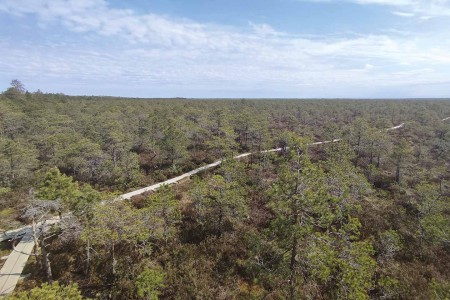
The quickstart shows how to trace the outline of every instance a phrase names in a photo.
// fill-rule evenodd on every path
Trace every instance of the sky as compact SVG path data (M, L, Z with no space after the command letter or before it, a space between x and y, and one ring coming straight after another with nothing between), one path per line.
M20 80L30 92L37 90L74 95L100 95L142 97L261 98L425 98L450 97L450 0L147 0L0 0L0 90L5 90L13 78Z

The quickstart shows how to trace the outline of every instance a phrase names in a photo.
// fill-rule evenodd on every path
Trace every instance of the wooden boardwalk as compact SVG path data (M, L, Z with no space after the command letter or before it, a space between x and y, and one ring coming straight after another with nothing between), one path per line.
M24 235L18 244L11 253L8 257L5 263L0 271L0 296L4 296L14 291L29 257L32 253L34 247L34 243L31 231Z

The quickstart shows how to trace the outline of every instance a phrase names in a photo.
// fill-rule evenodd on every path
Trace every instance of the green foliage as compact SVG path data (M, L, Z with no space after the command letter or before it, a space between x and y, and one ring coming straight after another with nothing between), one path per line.
M211 123L211 137L207 142L206 140L206 145L212 150L215 155L222 158L228 156L236 151L237 146L236 139L237 137L229 119L226 116L226 111L219 109L213 111L210 115Z
M80 187L77 182L74 182L72 177L63 174L56 168L51 168L44 176L38 186L36 197L42 200L57 200L62 202L63 209L72 211L77 216L85 215L85 218L91 211L93 206L101 201L113 197L106 193L102 193L95 190L88 184L84 184Z
M185 134L181 130L181 126L172 119L170 119L165 121L167 124L163 130L163 137L161 140L161 148L167 153L166 158L171 164L173 168L176 168L176 164L182 161L186 158L188 153L187 150L188 141Z
M399 233L394 230L388 230L381 233L380 234L380 256L387 258L391 258L397 253L401 250L403 249L403 242Z
M347 176L345 168L352 170L350 159L344 156L336 156L326 164L327 173L318 165L311 162L300 139L291 147L294 149L281 169L276 183L273 187L271 193L272 197L271 208L276 212L276 218L272 224L281 247L287 250L286 261L289 269L290 293L289 299L296 299L296 293L301 291L296 284L301 278L296 279L298 273L310 274L311 278L323 286L327 286L335 297L343 299L369 299L368 291L372 288L372 277L375 271L376 261L371 257L374 253L370 242L358 241L361 225L358 219L349 214L356 212L356 205L350 198L350 186L355 183ZM304 261L300 265L297 261Z
M306 257L310 271L311 276L319 282L326 284L331 280L332 276L336 271L336 263L338 254L331 244L332 240L329 236L318 233L316 233L315 238L310 241L307 246Z
M81 195L78 184L74 182L72 177L67 176L63 174L56 168L51 168L45 175L43 179L38 188L36 195L39 199L52 200L61 200L63 204L66 208L73 208L77 204L77 200Z
M62 286L57 282L50 284L45 283L40 287L33 288L29 291L25 292L21 292L15 295L9 296L5 299L12 300L67 300L77 300L88 299L82 297L77 285L77 284L66 286Z
M23 83L16 79L15 79L11 81L10 86L3 94L4 95L8 98L12 100L20 100L24 94L25 94L26 90L23 84Z
M433 279L430 284L431 294L431 299L436 300L446 300L450 299L450 283L448 282L438 282L437 280Z
M161 187L158 191L148 197L145 201L145 214L150 217L151 228L152 230L152 235L163 238L166 243L170 238L174 236L176 232L174 226L180 223L181 217L180 202L176 199L176 195L171 187L166 185Z
M393 151L391 155L391 159L395 167L395 179L397 183L400 183L405 168L412 159L412 154L413 150L411 146L408 141L404 137L394 143Z
M259 285L255 284L251 284L244 282L242 282L239 286L239 293L237 297L237 299L248 299L255 300L260 299L264 297L265 291Z
M148 220L145 216L143 212L132 207L128 202L118 201L111 201L94 205L86 222L85 227L81 234L81 239L99 252L107 253L106 257L110 256L110 268L106 268L106 274L112 274L112 279L117 278L120 273L122 277L126 275L127 263L122 261L117 254L116 246L130 246L135 249L140 241L146 241L150 235ZM149 253L151 250L151 245L145 245L142 250ZM130 250L125 258L135 252Z
M368 242L356 242L352 243L339 254L338 265L340 269L340 277L338 291L338 299L353 299L357 300L364 299L369 299L368 291L373 287L373 275L375 271L376 264L375 260L371 257L374 253L372 245Z
M418 216L419 220L419 234L428 240L433 243L447 245L450 243L450 219L448 216L447 212L450 207L449 198L443 195L441 195L437 187L430 184L421 184L415 189L418 196L417 207L419 214Z
M98 191L93 188L88 184L83 184L79 190L79 194L76 198L75 204L71 206L74 213L78 214L82 214L86 213L91 210L92 207L96 204L101 202L101 201L109 199L113 197L113 195L107 193L103 193Z
M420 222L421 228L422 228L427 239L434 243L448 245L450 242L450 221L448 216L441 214L436 214L438 215L424 217Z
M90 178L94 164L101 156L101 151L99 145L91 141L76 133L67 134L67 132L53 136L51 140L56 148L56 152L51 161L60 168L68 171L72 175L81 178Z
M14 214L14 210L11 208L7 208L0 210L0 217L2 218L6 218Z
M397 279L382 275L380 279L378 280L378 284L382 297L386 299L395 299L402 293L402 289L400 285L400 281Z
M31 176L33 172L37 167L38 163L37 158L37 150L32 146L27 145L28 143L24 140L20 139L14 140L0 136L0 175L0 184L4 186L11 187L24 184L30 181Z
M135 243L141 239L144 239L148 237L148 230L142 216L142 212L132 207L129 203L121 201L116 201L105 204L96 204L93 209L93 217L89 221L88 227L85 230L82 235L83 239L88 240L94 245L106 245L115 244L122 241L131 243Z
M7 187L0 187L0 196L1 196L10 192L11 192L11 189Z
M166 277L165 273L159 270L153 269L146 269L140 274L138 276L135 281L138 296L150 300L157 300L161 290L165 288L166 286L164 282Z
M206 185L197 181L193 186L191 190L191 194L193 199L193 205L196 210L196 214L198 221L207 231L211 231L218 235L222 234L228 226L232 226L237 223L243 220L247 215L248 208L246 200L244 196L245 191L238 181L231 178L227 179L220 175L214 175L206 181Z

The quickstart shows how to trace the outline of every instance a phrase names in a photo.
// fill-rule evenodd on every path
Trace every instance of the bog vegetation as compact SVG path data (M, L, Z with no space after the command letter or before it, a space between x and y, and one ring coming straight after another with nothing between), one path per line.
M450 122L441 120L450 115L450 100L371 101L339 100L249 100L130 99L105 97L73 97L60 94L28 93L19 81L13 81L12 86L0 95L0 226L3 230L71 211L71 215L39 237L39 247L24 272L31 274L9 299L404 299L450 299ZM153 193L136 197L129 201L110 201L118 194L167 179L224 157L223 165L173 186L166 186ZM242 152L256 152L240 161L231 158ZM316 145L310 142L337 139L341 142ZM272 153L258 151L281 147L281 151ZM384 130L402 123L406 125L396 130Z

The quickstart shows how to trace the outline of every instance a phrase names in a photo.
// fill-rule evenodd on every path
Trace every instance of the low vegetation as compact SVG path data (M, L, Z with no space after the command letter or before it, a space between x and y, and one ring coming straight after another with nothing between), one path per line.
M73 97L60 94L29 93L16 82L0 96L0 212L2 229L71 212L59 225L47 228L37 242L36 257L27 268L32 273L8 299L370 299L448 299L450 294L450 122L441 120L450 115L450 102L446 100L365 100L262 100L132 99L101 97ZM167 179L221 158L226 160L220 166L174 186L165 186L154 193L138 196L128 201L112 201L118 194ZM238 161L231 157L242 152L256 152ZM310 143L338 138L340 142L315 145ZM272 154L258 151L281 147L281 151ZM406 125L396 130L384 130L402 123Z

